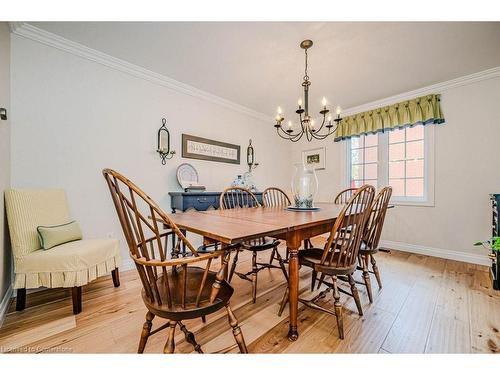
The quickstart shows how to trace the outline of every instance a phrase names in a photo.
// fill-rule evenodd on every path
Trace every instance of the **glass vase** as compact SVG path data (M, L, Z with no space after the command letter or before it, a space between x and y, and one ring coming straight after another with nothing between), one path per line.
M307 166L303 163L298 163L294 165L295 169L292 179L291 187L295 205L298 208L312 208L314 198L318 190L318 181L314 167Z

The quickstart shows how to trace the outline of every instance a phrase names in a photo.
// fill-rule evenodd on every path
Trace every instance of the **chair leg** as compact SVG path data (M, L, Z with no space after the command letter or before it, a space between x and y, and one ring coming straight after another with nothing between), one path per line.
M237 263L239 255L239 251L237 250L236 250L231 267L228 278L228 283L231 283L232 278L235 271L235 270Z
M350 285L351 291L357 307L358 313L361 317L363 314L363 312L361 304L360 298L353 275L351 274L352 275L348 275L348 281Z
M277 250L277 247L274 247L272 250L269 262L269 264L273 264L272 263L275 258L275 254Z
M313 269L312 272L311 287L311 291L314 291L314 289L317 277L317 271Z
M203 352L200 345L196 342L194 334L187 329L186 326L179 321L178 323L181 330L184 333L186 341L192 345L197 353L201 353L202 354Z
M276 251L276 257L277 259L283 274L287 282L288 282L288 275L286 270L285 263L279 252L280 251Z
M21 311L25 309L26 303L26 289L24 288L20 288L22 289L17 289L16 304L16 311Z
M73 313L75 315L81 313L82 309L82 286L72 287L72 293Z
M378 285L379 289L383 288L382 287L381 279L378 267L377 267L375 258L374 257L372 253L370 256L373 271L375 275Z
M237 319L234 314L228 303L226 306L229 324L230 325L232 329L233 335L241 353L248 353L248 352L244 339L243 335L239 326L238 323Z
M175 343L174 339L175 335L175 330L177 323L178 322L175 322L171 325L170 326L167 341L164 347L164 353L167 354L173 354L175 350Z
M370 303L374 302L373 301L373 297L372 293L371 282L368 269L368 259L369 255L365 255L367 256L362 257L362 266L363 270L362 273L368 296Z
M257 266L257 253L258 252L254 251L252 257L252 299L254 304L256 302L257 286L258 267Z
M119 287L120 285L119 273L119 269L118 268L114 268L116 269L112 270L112 276L114 287Z
M289 290L288 285L287 288L285 290L282 300L280 304L280 308L278 314L278 316L281 316L288 301L289 294Z
M152 320L154 319L155 315L149 311L148 311L146 315L146 320L144 324L143 323L143 328L141 334L139 345L137 353L141 355L144 351L144 349L150 334L152 326Z
M206 323L206 316L204 315L201 317L202 323Z
M339 336L340 339L344 339L343 315L342 306L340 302L340 296L337 284L337 278L336 276L332 276L333 292L333 296L335 301L334 304L335 313L336 317Z

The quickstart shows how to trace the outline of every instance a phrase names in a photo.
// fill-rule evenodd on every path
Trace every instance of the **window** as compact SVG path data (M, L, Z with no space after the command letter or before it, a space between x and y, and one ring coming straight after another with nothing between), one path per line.
M364 137L354 138L351 141L351 176L350 187L359 187L365 184L370 184L374 186L378 186L377 182L378 170L377 166L378 160L378 140L377 135L362 136Z
M351 187L358 187L366 183L378 187L389 185L393 187L392 203L433 205L433 155L432 151L433 137L433 127L429 126L418 125L411 128L398 129L381 133L354 137L347 141L347 148L348 174L346 184Z

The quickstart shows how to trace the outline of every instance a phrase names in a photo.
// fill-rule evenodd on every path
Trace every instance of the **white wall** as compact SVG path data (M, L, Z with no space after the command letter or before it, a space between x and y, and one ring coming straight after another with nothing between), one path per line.
M7 22L0 22L0 107L8 110L8 121L0 120L0 190L1 194L0 201L0 260L1 264L0 269L0 325L2 316L2 300L10 285L11 279L11 259L7 225L5 218L3 193L10 185L10 108L10 31Z
M181 159L179 155L163 167L154 151L156 132L162 116L167 117L173 140L173 148L180 153L180 133L188 133L242 145L243 158L248 138L252 137L261 166L254 172L258 187L277 185L289 190L291 162L300 161L301 150L327 145L327 170L317 172L320 184L319 201L330 201L343 186L342 144L329 139L319 142L292 144L278 138L270 124L207 101L175 92L166 88L21 37L12 36L12 165L12 185L20 187L64 187L68 192L74 217L79 220L88 237L105 236L109 231L122 238L100 170L105 167L111 167L123 172L139 184L168 211L169 207L168 191L179 190L175 178L175 167L186 160L198 168L201 180L211 190L219 190L228 185L235 175L244 171L244 166ZM418 207L398 206L389 214L382 240L405 246L407 250L438 252L443 256L474 261L476 255L483 252L470 244L490 236L490 205L488 193L500 191L500 170L498 166L498 141L500 137L500 114L497 109L500 97L500 77L442 91L442 107L447 123L435 128L435 207Z
M61 187L67 190L73 217L79 221L86 237L102 237L111 232L118 238L123 238L101 170L107 166L123 173L140 186L168 212L170 207L168 191L180 191L175 175L176 167L183 162L188 162L196 167L200 175L200 182L206 184L208 191L219 191L230 184L234 177L246 170L246 147L251 137L260 166L253 172L257 185L261 190L269 185L288 186L290 170L288 143L277 138L271 124L213 103L177 92L45 45L13 35L12 42L12 187ZM241 145L242 165L236 165L181 158L181 133L195 135ZM167 117L173 148L178 154L163 167L156 152L156 133L161 124L161 117Z
M488 239L491 234L491 206L488 194L500 192L500 169L499 165L500 135L500 77L449 89L442 92L442 109L447 123L435 126L435 207L399 206L389 212L381 239L408 250L438 254L459 259L474 261L474 257L485 252L471 245L476 241ZM330 140L311 144L299 144L291 156L294 161L300 160L301 150L326 145L327 149L327 170L318 171L320 190L317 200L332 201L335 195L343 186L343 173L342 162L344 146Z

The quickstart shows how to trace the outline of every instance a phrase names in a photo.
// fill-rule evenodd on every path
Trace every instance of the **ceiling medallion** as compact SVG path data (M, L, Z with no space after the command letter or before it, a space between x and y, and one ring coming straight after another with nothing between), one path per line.
M305 73L302 84L304 92L304 97L298 100L298 108L295 112L299 115L300 128L295 131L292 122L288 120L288 125L285 130L282 124L285 119L280 106L278 108L275 127L279 136L282 138L287 139L293 142L297 142L305 135L308 141L315 139L322 140L335 132L342 119L340 116L341 109L337 106L336 113L337 117L333 120L331 115L328 115L327 102L325 97L322 101L323 109L319 112L322 117L321 125L318 128L313 118L309 113L308 93L311 82L308 75L308 49L312 47L313 43L311 40L305 40L300 43L300 47L305 50ZM335 126L331 123L335 121Z

